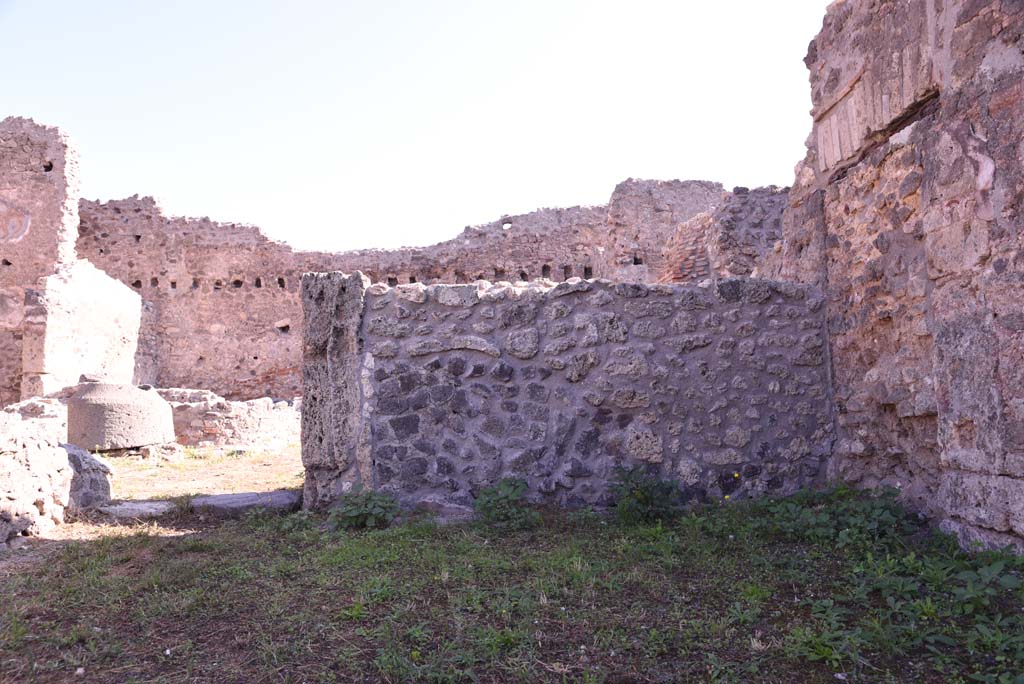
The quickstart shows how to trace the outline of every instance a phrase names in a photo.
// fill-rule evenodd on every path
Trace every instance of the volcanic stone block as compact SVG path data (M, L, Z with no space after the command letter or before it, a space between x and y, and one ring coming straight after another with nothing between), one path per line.
M132 448L175 441L171 406L157 392L128 385L118 385L106 383L87 383L68 403L68 442L89 450L107 450Z

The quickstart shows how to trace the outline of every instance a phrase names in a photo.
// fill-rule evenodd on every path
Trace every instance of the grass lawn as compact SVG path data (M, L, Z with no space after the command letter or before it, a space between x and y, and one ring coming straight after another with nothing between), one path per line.
M949 539L931 533L889 501L843 491L775 501L708 507L665 525L627 526L593 512L544 511L539 527L505 534L473 523L438 525L416 519L383 531L331 531L320 516L255 517L201 529L187 517L156 527L127 528L0 562L0 681L7 682L693 682L1021 682L1024 671L1024 600L1019 579L1023 561L1003 554L964 555Z

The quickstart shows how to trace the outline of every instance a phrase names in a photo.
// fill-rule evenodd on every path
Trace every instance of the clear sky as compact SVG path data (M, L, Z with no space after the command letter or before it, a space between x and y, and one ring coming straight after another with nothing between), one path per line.
M542 207L604 204L616 183L627 178L716 180L728 186L789 185L811 124L809 91L803 55L822 22L826 0L700 0L518 0L293 0L0 0L0 62L5 63L0 113L26 116L67 130L80 149L83 197L101 199L153 194L168 213L256 224L273 237L303 248L340 249L427 244L455 236L463 227Z

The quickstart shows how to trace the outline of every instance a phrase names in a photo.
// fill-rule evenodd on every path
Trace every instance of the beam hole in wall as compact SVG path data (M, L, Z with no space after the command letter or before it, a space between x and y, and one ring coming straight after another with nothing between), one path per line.
M512 223L510 222L505 222L501 225L503 230L508 230L512 227Z
M262 280L260 277L256 277L254 281L254 287L258 289L262 288Z
M474 281L478 281L483 280L485 279L483 274L481 273L482 274L478 274L474 277Z
M387 279L387 283L388 285L393 287L398 285L398 278L394 276L389 276Z
M192 281L191 288L192 290L196 290L200 288L200 283L199 279L194 278Z
M282 333L288 333L290 330L290 323L280 323L275 325L276 329Z
M456 270L455 275L455 279L456 283L465 283L467 279L465 273Z
M278 287L281 289L285 289L286 285L286 282L284 277L278 277L277 280Z
M53 161L46 161L43 165L43 171L46 172L50 172L53 170L54 166L52 162Z
M632 261L634 266L635 265L641 265L644 263L642 257L638 255L633 255Z
M494 276L496 281L501 281L506 280L507 276L505 270L500 268L494 268Z
M520 271L519 276L519 280L522 281L528 281L528 275L526 271Z
M137 289L141 289L142 285L142 281L137 279L132 282L132 287Z
M239 279L236 279L232 281L232 287L236 289L238 289L242 287L244 283L243 282L243 281Z
M551 274L551 266L545 263L542 267L542 277L548 279L550 278Z
M416 277L414 276L409 276L409 283L412 284L416 283L418 282Z
M584 266L583 270L584 274L583 276L585 279L589 279L593 277L593 270L591 266Z
M1 260L0 261L0 265L7 267L12 266L12 262L5 258Z
M142 235L138 234L136 234L133 236L136 243L138 243L141 241Z
M568 265L564 265L562 271L563 269L563 279L568 280L572 275L572 267Z
M223 286L223 282L220 280L215 280L214 285L214 290L217 291L221 290Z
M154 277L153 276L150 280L150 286L155 288L159 286L159 282L158 278Z
M177 282L172 280L171 282L170 280L170 288L173 289L177 289Z

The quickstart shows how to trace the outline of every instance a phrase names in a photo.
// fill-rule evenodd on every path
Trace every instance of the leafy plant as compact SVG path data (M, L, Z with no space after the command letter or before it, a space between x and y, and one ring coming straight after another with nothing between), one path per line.
M400 509L397 501L391 494L357 488L341 496L336 507L330 513L330 523L333 528L354 529L379 528L387 527L397 517Z
M1002 561L998 561L989 565L962 571L955 578L963 583L952 588L953 594L959 605L961 611L968 614L988 608L993 599L1003 590L1015 590L1021 586L1020 580L1017 576L1003 573L1006 563Z
M663 480L648 474L641 468L617 468L615 479L612 484L616 512L621 522L631 525L640 524L650 524L669 521L678 515L681 503L681 493L676 483L669 480Z
M902 535L913 532L917 526L909 514L897 503L895 490L884 490L867 495L845 487L840 487L831 491L821 492L806 490L786 499L771 502L766 505L766 514L754 523L754 530L782 536L788 540L830 544L837 548L857 547L864 548L877 543L885 544L900 539Z
M488 526L502 530L514 530L527 529L537 526L540 521L540 513L524 505L524 495L528 486L524 480L513 478L504 478L495 485L482 490L476 500L474 506L481 522Z

